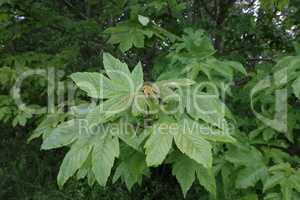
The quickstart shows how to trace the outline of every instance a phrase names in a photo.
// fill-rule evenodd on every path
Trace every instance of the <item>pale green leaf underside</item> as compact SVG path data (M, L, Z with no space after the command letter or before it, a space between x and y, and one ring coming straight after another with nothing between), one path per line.
M181 152L185 154L192 159L193 159L204 166L204 167L209 168L212 166L212 153L211 151L212 147L209 142L208 142L200 136L195 134L194 135L188 134L183 134L176 134L174 138L177 146Z
M159 133L152 133L145 145L146 153L145 151L146 155L147 155L146 160L148 166L157 166L161 164L167 155L172 146L173 136L169 134Z
M108 178L111 172L111 170L113 166L115 158L119 156L119 146L118 139L114 138L109 135L102 140L99 140L96 144L93 149L92 156L92 169L94 173L95 177L97 181L101 186L105 186Z
M60 167L59 173L57 179L57 180L59 187L62 187L69 178L74 175L75 172L81 167L88 157L89 154L92 149L92 146L88 145L76 145L76 143L66 155Z

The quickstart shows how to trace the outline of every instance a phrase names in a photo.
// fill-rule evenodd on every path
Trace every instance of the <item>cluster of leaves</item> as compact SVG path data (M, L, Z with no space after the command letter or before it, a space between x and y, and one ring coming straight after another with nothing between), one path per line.
M154 84L158 87L156 91L157 95L145 93L142 68L139 62L131 73L126 64L121 62L109 54L103 54L103 61L107 77L100 73L88 72L80 72L72 74L71 77L79 88L87 92L90 97L102 99L99 105L90 109L80 115L75 114L71 120L61 123L49 133L44 134L42 149L51 149L70 145L70 149L62 163L58 177L58 183L61 187L76 171L78 179L88 177L89 182L92 186L95 180L101 185L105 186L116 158L119 158L113 181L117 181L120 177L126 184L129 189L136 183L141 183L142 177L149 175L149 167L156 167L166 162L172 163L173 168L172 172L176 177L182 188L184 195L188 191L195 179L195 173L202 185L216 197L216 188L212 166L213 160L212 146L214 142L231 142L235 141L226 129L226 117L222 112L223 105L218 96L210 97L212 93L198 91L199 98L193 98L194 93L188 94L187 92L195 87L196 82L185 78L159 81ZM182 103L181 108L173 114L166 114L165 109L170 109L177 103ZM146 127L142 127L143 122L150 119L152 122ZM86 127L80 127L81 121L86 121ZM90 125L96 126L101 125L96 129L89 129ZM53 125L45 122L46 126ZM198 107L190 107L189 104ZM196 131L192 130L196 125ZM174 124L179 126L173 128ZM221 122L225 124L222 127Z

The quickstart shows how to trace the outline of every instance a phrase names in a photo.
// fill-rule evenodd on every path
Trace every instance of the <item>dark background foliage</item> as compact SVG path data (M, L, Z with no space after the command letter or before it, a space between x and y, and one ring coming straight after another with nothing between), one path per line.
M185 1L173 0L156 0L152 1L140 0L0 0L0 118L1 122L0 163L0 199L183 199L180 189L175 178L170 175L170 170L167 166L155 169L150 178L146 178L141 186L135 186L130 193L123 184L118 183L102 188L100 186L88 187L86 181L79 181L72 180L63 190L59 190L56 185L56 177L64 150L60 150L44 152L39 150L40 140L27 144L26 140L39 122L41 116L30 116L19 112L10 95L10 90L17 76L26 69L53 67L64 71L60 81L68 80L68 76L73 72L82 71L100 71L102 67L102 52L109 52L113 55L133 66L140 60L143 64L144 72L148 81L154 80L162 73L170 68L160 60L169 52L173 37L180 37L184 32L184 28L202 29L206 31L214 45L218 57L239 61L244 65L249 73L248 77L236 77L234 90L235 98L230 99L230 107L240 121L241 130L247 131L255 129L256 123L249 111L249 102L243 98L245 94L243 88L257 73L258 69L265 70L276 62L277 58L294 53L294 42L300 41L300 0L247 0L243 1L235 0L189 0ZM110 27L116 26L119 22L128 21L135 23L137 14L149 17L157 27L162 27L164 31L162 38L158 37L145 38L143 44L136 45L124 52L110 41L111 34L105 30ZM44 107L47 103L46 93L47 89L46 82L42 77L26 81L22 94L25 101L36 106ZM195 185L185 199L205 199L202 189ZM290 143L285 151L292 155L299 155L299 136L294 143Z

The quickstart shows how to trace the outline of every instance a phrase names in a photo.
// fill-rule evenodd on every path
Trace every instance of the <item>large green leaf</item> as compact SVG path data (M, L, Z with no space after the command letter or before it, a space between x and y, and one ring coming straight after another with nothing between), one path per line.
M146 157L146 161L148 166L156 166L161 165L168 153L171 148L173 139L173 135L167 132L168 133L161 131L156 131L152 133L146 143L145 146L146 151L145 152L147 156Z
M177 157L177 159L175 163L173 164L172 169L172 174L175 175L180 185L184 195L185 196L188 190L189 190L193 183L195 179L195 162L189 158L185 156L179 156L181 157Z
M300 171L298 168L297 172L289 177L288 181L291 183L292 187L293 188L298 192L300 193Z
M152 30L147 30L142 27L142 25L130 22L121 22L115 27L111 27L109 28L104 32L112 34L108 42L112 43L113 44L119 44L119 48L124 52L128 51L128 50L134 46L138 48L140 48L144 47L144 41L146 37L151 38L153 34Z
M49 132L49 136L44 139L41 148L45 150L57 148L68 145L75 141L80 135L85 135L89 133L85 133L87 129L83 128L81 130L80 125L81 124L80 120L71 120L61 124L57 127L50 133Z
M282 200L291 200L293 195L293 190L291 189L293 189L290 182L287 180L283 181L280 185L281 186Z
M233 61L224 61L222 62L226 65L228 65L237 71L243 73L241 74L247 75L247 72L243 65L241 63Z
M256 183L260 180L264 180L267 176L267 169L265 166L262 166L258 167L247 167L243 169L241 169L238 173L236 181L236 187L239 188L246 188L255 186Z
M103 75L99 73L85 72L78 72L71 75L71 77L78 87L87 92L89 96L96 98L105 98L105 99L123 95L133 95L137 87L140 87L143 83L143 75L142 68L140 62L136 67L131 74L129 70L127 64L122 62L111 55L107 53L103 53L103 62L106 73L109 78L108 78Z
M94 173L95 177L97 181L101 186L105 186L108 178L111 172L112 166L113 168L115 158L119 156L119 144L118 139L111 136L112 135L108 135L103 138L99 137L94 146L92 154L92 169Z
M60 167L59 173L57 179L58 184L60 188L61 188L70 177L74 175L74 174L84 163L88 157L93 147L84 141L78 141L78 142L73 145L72 145L71 149L66 155Z
M224 129L224 122L226 122L225 117L226 108L225 104L220 101L218 96L209 94L208 93L198 92L200 86L196 85L190 90L183 90L183 94L181 94L183 99L183 103L189 115L190 115L195 119L200 119L212 125L221 128L219 129Z
M124 181L128 189L131 190L132 186L137 183L139 183L140 184L144 175L149 175L149 167L148 169L146 163L145 159L145 155L143 153L136 151L131 148L127 146L122 148L121 149L121 153L120 160L121 160L116 170L113 178L113 182L115 182L120 178Z
M175 175L180 185L184 195L185 196L187 192L192 185L195 179L195 175L196 175L201 185L214 196L216 195L216 188L215 177L213 172L211 168L208 169L203 167L202 165L198 163L186 156L180 153L176 153L176 157L173 162L172 169L172 174Z
M106 98L110 96L111 91L108 87L104 87L104 85L110 85L112 90L113 90L113 86L111 84L110 80L101 74L100 73L92 72L76 72L78 73L74 73L70 76L79 88L87 92L87 95L94 98Z
M201 165L197 164L196 174L198 178L200 184L208 191L214 196L216 196L216 184L214 172L212 168L205 168Z
M194 133L196 134L191 134L186 132L183 132L176 134L174 138L176 144L180 151L196 161L201 164L205 167L208 168L212 167L212 154L211 150L212 148L211 144L201 137L200 134Z
M235 146L230 147L229 151L227 151L225 155L225 159L232 163L239 165L248 166L260 166L264 163L262 154L255 148L251 146L251 147L245 145L244 147L242 146L237 147Z
M277 185L281 183L285 178L285 177L284 173L278 172L280 173L277 173L272 176L268 177L264 183L263 190L265 191L271 188L272 188Z
M144 82L143 75L143 71L142 64L139 62L135 67L132 72L131 74L135 89L136 88L137 88L141 87Z
M104 100L98 106L94 108L88 113L87 118L90 125L92 125L106 122L111 119L111 117L115 116L129 108L132 104L135 98L134 98L137 93L137 89L141 87L143 83L143 76L142 67L140 63L135 67L131 74L129 70L127 65L114 57L107 53L103 53L103 59L104 67L108 76L110 79L107 78L101 74L95 73L76 73L71 76L77 85L82 89L88 92L89 95L93 97L104 98Z
M34 131L32 135L31 134L27 141L28 142L29 142L43 135L43 138L49 137L48 136L59 123L65 119L67 115L64 113L53 113L47 115Z
M116 96L101 103L88 113L87 118L87 120L91 126L92 125L102 123L104 123L111 119L111 117L115 116L130 108L132 101L132 97L129 95L119 95L121 96Z
M106 73L113 82L118 83L121 85L123 84L124 86L124 88L128 88L129 81L131 81L131 75L129 70L127 64L122 62L118 59L114 58L111 54L107 53L103 53L103 62L105 70Z
M160 120L156 123L153 126L149 131L150 132L150 136L147 140L145 144L146 161L148 166L157 166L161 164L164 160L170 150L172 146L173 136L172 129L172 125L176 124L176 121L172 118L168 116L161 116Z

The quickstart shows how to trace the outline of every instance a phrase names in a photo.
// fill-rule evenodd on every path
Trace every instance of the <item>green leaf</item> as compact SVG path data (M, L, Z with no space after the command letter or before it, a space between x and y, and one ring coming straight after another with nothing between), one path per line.
M243 73L241 74L247 75L247 72L242 64L238 62L232 61L224 61L224 64L228 65L237 71Z
M173 118L169 116L161 115L160 120L151 127L152 128L146 131L150 132L150 136L147 140L144 147L145 147L146 151L146 161L148 166L157 166L161 164L164 160L172 146L173 136L173 132L172 126L177 123L176 122Z
M264 166L260 166L262 167L248 167L241 169L238 173L236 181L236 187L244 189L250 187L254 187L256 183L260 180L263 180L267 175L267 168Z
M106 82L99 86L100 90L104 91L104 95L101 93L101 97L109 98L102 102L88 113L87 119L90 125L102 123L109 121L112 117L116 117L116 116L131 107L137 93L138 88L143 84L143 75L142 68L139 62L131 74L129 70L128 66L109 54L105 53L103 55L103 61L106 72L110 79L105 78ZM87 78L81 74L77 81L82 79Z
M222 131L218 129L216 129L203 125L203 129L198 129L203 131L201 133L200 131L201 136L205 139L209 141L216 142L231 143L235 143L236 141L236 139L230 135L227 131ZM205 129L207 132L204 131ZM199 125L200 127L202 126L200 125Z
M37 138L43 135L43 137L47 137L57 125L57 124L65 119L66 115L61 113L54 113L52 114L48 114L38 126L34 131L34 133L29 137L27 141L28 143L32 141L32 140Z
M88 121L90 125L96 125L94 124L104 123L108 121L113 117L126 110L130 108L132 101L132 97L128 95L119 95L121 96L116 96L113 98L107 100L102 103L89 112L87 116L87 121Z
M201 134L194 133L196 134L182 133L177 133L174 138L176 144L180 151L188 156L192 159L201 164L205 167L207 168L211 168L212 166L212 153L211 151L212 147L209 142L208 142L199 135Z
M104 94L107 94L108 90L102 86L109 84L110 86L109 80L101 74L100 73L92 72L76 72L78 73L74 73L70 76L74 82L75 82L78 87L88 93L87 94L87 95L94 98L106 98L108 97Z
M196 94L194 92L191 94L185 94L187 95L182 97L185 98L184 103L188 113L189 114L195 119L200 119L208 123L221 129L225 128L223 124L226 122L225 118L225 114L226 106L219 100L217 96L204 93L200 92Z
M103 62L105 70L106 73L113 82L116 83L121 86L122 84L126 90L127 92L130 85L131 83L132 85L131 74L126 63L124 63L117 59L112 56L111 54L107 53L103 53Z
M76 173L77 180L79 180L85 178L88 174L91 169L92 164L91 161L91 154L90 154L87 159L77 172L77 175Z
M74 175L74 174L84 163L88 157L92 149L92 146L87 144L83 142L78 142L73 145L72 145L71 149L66 155L60 167L59 173L57 179L58 184L61 189L62 187L69 178Z
M131 74L133 82L135 86L135 88L138 88L142 86L144 82L143 77L143 71L141 62L139 62L135 67L132 72Z
M214 196L216 196L216 186L215 177L213 172L211 168L204 168L204 167L188 157L180 153L176 152L172 167L172 174L175 175L180 185L184 195L185 197L188 190L189 190L193 183L195 179L195 175L197 175L197 177L201 185Z
M233 67L229 64L228 66L226 63L225 61L225 63L221 61L214 58L209 58L205 63L205 67L209 68L220 76L228 80L228 81L232 81L233 79L233 75L234 75L233 71Z
M163 130L157 131L159 130L152 132L152 133L147 141L145 145L146 152L146 161L148 166L157 166L161 164L164 160L172 146L173 136L169 132L165 132L166 130L161 129Z
M171 80L164 80L156 82L156 83L159 87L163 87L178 88L182 86L190 86L196 83L196 82L190 79L175 79Z
M135 98L134 99L132 106L132 113L134 116L138 116L143 114L147 114L148 112L148 108L150 103L148 98L142 93L144 92L138 92Z
M125 95L134 94L136 88L135 81L140 81L143 75L141 69L138 65L136 71L132 73L138 73L133 79L132 75L129 70L127 64L126 64L115 58L111 55L107 53L103 53L103 62L106 73L110 79L107 78L100 73L80 72L72 74L71 77L78 87L87 92L89 96L96 98L106 99L111 98L118 96Z
M94 175L91 169L90 172L89 170L87 176L88 180L88 184L91 188L93 186L96 180Z
M290 182L286 180L287 181L282 182L281 185L282 200L290 200L292 199L292 195L293 191L291 185L291 183Z
M276 173L275 175L268 177L264 183L263 190L265 191L271 188L272 188L278 184L279 184L285 179L285 175L283 173L279 172L280 173Z
M300 98L300 78L297 78L293 83L292 85L293 91L295 95L299 100Z
M42 144L41 149L47 150L57 148L71 144L73 142L82 134L83 135L87 133L80 133L81 129L79 129L80 127L80 120L70 120L70 121L62 123L52 131L49 135L49 136L44 139ZM87 129L82 129L83 132Z
M251 192L253 193L247 194L242 196L240 200L258 200L259 199L256 193L255 192Z
M142 152L143 152L143 150L141 146L142 144L145 140L150 134L150 130L149 132L148 129L143 130L140 134L135 128L129 125L126 127L121 127L119 131L118 137L129 146L137 151ZM124 122L120 122L122 123L126 123L126 121Z
M205 168L201 166L203 165L197 165L196 173L200 184L215 197L216 195L216 185L215 176L212 168Z
M273 166L269 168L269 171L273 173L280 171L288 172L289 173L293 170L290 163L284 162L286 163L281 163L274 165Z
M195 179L195 162L189 158L185 156L177 156L177 160L176 161L173 165L172 170L172 174L175 175L181 187L184 197L185 197L188 190L189 190L193 183Z
M290 176L288 180L291 184L292 188L293 188L298 192L300 192L300 170L298 169L297 173L294 174Z
M261 153L255 148L251 146L251 147L246 146L244 147L241 146L237 147L232 147L226 152L225 157L226 160L234 164L246 166L259 166L263 165L263 157Z
M111 27L105 30L106 33L110 33L112 35L111 36L108 42L114 44L119 44L119 47L121 51L125 52L132 48L134 46L138 48L142 48L144 47L144 43L145 37L151 38L153 34L153 32L149 30L144 30L140 24L138 24L127 21L128 22L123 22L119 23L116 27Z
M115 158L119 156L119 146L118 139L114 138L109 135L108 135L104 137L106 138L99 138L96 143L93 150L92 155L92 169L94 174L97 181L101 186L105 186L108 178L111 172L111 170L113 166Z
M228 130L220 130L212 127L206 124L200 123L197 121L191 120L188 118L184 118L180 123L181 132L183 132L187 134L198 134L203 138L209 141L215 142L234 143L237 141L229 134Z
M113 180L113 182L115 182L120 178L124 181L128 189L131 190L132 186L137 183L139 183L140 184L144 175L149 175L149 170L147 167L144 154L140 152L138 152L126 146L127 147L122 148L121 150L120 163L117 168L114 175Z

